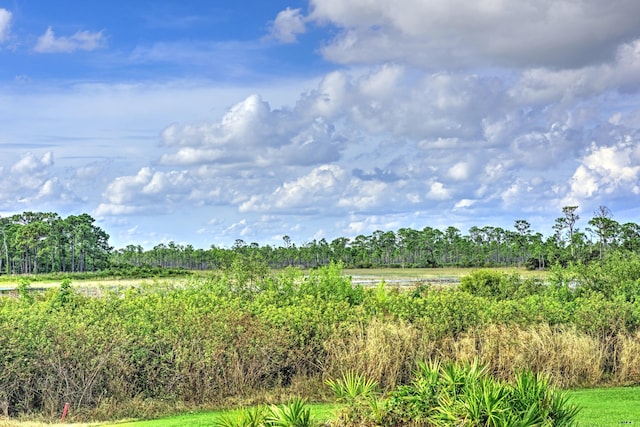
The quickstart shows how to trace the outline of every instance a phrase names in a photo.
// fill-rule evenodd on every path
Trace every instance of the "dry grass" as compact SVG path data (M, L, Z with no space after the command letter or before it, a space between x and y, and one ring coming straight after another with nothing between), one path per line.
M420 331L411 325L400 322L387 322L376 319L366 325L362 325L345 335L331 339L325 343L325 349L327 353L326 365L322 372L329 378L338 378L347 371L352 370L364 375L369 379L376 381L384 389L391 389L403 381L407 381L415 365L416 360L422 359L425 354L432 351L430 344L421 339Z
M635 334L627 336L618 336L618 346L619 350L618 355L618 360L616 374L617 381L622 384L640 384L640 331L637 331Z
M437 342L427 340L419 329L404 322L376 320L367 325L362 325L339 338L333 338L324 345L327 355L324 373L327 377L336 378L348 370L354 370L379 383L386 390L406 380L418 360L427 360L433 358L463 362L470 362L476 359L487 366L496 377L507 380L514 377L516 373L528 369L548 375L556 386L564 388L602 384L604 375L607 350L600 341L572 328L553 328L544 324L527 327L500 325L492 325L453 337L449 336ZM631 383L640 373L640 338L636 336L623 341L620 359L620 379Z
M511 378L518 372L528 369L548 375L557 386L570 387L598 384L602 379L606 350L598 340L579 332L572 328L562 329L552 328L545 324L541 324L525 328L517 326L491 325L484 330L473 333L476 347L476 355L482 363L486 364L497 377L505 379ZM469 347L469 337L466 338L467 346L460 346L462 351L456 357L468 361L474 353ZM462 338L461 343L466 341Z
M485 268L470 268L446 267L444 268L383 268L361 269L345 269L344 274L348 276L357 276L390 279L409 279L413 278L420 279L436 279L453 277L458 278L468 275L477 270L485 270ZM506 274L516 273L525 277L539 277L544 278L549 273L544 271L533 271L523 268L505 267L503 268L489 268L492 270L502 272Z
M100 279L88 279L86 280L72 279L72 286L80 288L99 288L103 287L107 288L118 287L129 287L145 285L152 285L155 283L169 283L173 284L180 283L186 283L190 278L179 277L177 278L166 278L156 279L152 278L140 279L120 279L116 278ZM50 288L60 286L62 279L54 281L42 281L34 282L30 285L35 288ZM15 281L8 281L2 282L2 287L15 287L19 286L19 282L17 278Z

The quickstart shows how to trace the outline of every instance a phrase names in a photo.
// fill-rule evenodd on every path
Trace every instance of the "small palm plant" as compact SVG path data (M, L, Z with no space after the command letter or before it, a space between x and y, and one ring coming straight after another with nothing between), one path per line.
M243 410L239 416L225 415L214 421L213 426L216 427L264 427L267 414L267 407L262 405Z
M354 425L361 420L367 418L372 418L377 422L382 419L382 407L378 398L379 394L377 382L367 378L363 375L350 371L343 374L341 379L335 380L330 379L325 382L333 392L336 397L338 402L346 404L346 408L339 414L336 421L337 425L349 426Z
M328 379L326 383L334 393L338 401L343 403L352 404L362 400L366 400L376 396L378 387L377 382L366 378L365 376L349 370L348 372L344 373L341 379L337 380Z
M310 410L303 399L295 398L292 401L284 405L267 407L263 405L243 410L239 415L230 415L222 416L213 423L214 427L314 427L317 423L312 419Z
M277 406L272 406L268 409L268 413L264 421L264 425L268 427L312 427L316 425L312 418L310 413L310 409L306 404L305 400L300 398L294 398L292 401L285 405Z
M517 375L514 383L512 387L512 396L513 406L524 419L528 416L539 424L548 423L552 420L554 426L569 426L574 425L577 416L579 412L579 408L571 403L567 395L561 391L556 389L551 386L549 377L541 374L536 374L530 371L526 371ZM536 414L534 417L528 414Z

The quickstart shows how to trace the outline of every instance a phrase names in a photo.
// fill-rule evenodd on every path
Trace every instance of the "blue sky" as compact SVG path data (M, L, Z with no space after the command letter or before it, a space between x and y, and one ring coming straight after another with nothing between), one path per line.
M635 0L531 0L509 1L424 0L200 1L117 1L105 2L0 0L0 216L25 211L55 211L62 215L90 213L111 236L112 245L140 244L146 247L170 241L202 247L231 245L236 240L280 245L285 234L297 243L410 227L493 226L512 228L515 219L527 219L535 230L548 235L563 206L579 204L584 227L600 204L609 207L618 222L640 221L640 4Z

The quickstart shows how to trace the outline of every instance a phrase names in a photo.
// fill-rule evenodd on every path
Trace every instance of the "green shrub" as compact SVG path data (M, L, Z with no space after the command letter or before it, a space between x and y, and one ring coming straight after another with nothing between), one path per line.
M352 417L347 420L352 424L345 423L345 418L340 416L335 421L336 426L357 425L428 426L449 425L494 426L538 426L542 425L573 426L579 411L577 407L571 404L564 393L558 391L550 385L548 378L528 372L518 374L512 384L493 379L486 368L475 362L468 364L462 364L430 362L420 364L410 384L401 386L389 393L381 405L382 410L370 411L362 410L362 404L355 402L351 405L360 405L360 410L345 409Z

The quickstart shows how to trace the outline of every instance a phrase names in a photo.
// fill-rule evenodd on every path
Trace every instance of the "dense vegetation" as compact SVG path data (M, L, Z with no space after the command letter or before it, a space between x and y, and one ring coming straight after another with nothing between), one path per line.
M94 219L85 214L63 218L54 213L37 213L29 212L0 219L0 273L24 274L30 273L71 272L103 270L108 268L153 267L205 270L228 268L240 257L264 261L270 268L297 267L318 267L340 262L347 267L461 267L526 266L532 269L545 268L558 264L601 259L609 252L619 250L640 253L640 226L634 223L619 224L605 206L601 207L581 230L577 206L567 206L556 220L550 235L534 233L526 220L516 220L513 230L490 226L471 227L465 235L458 228L451 226L443 230L427 226L420 230L405 228L394 231L376 231L369 235L359 235L353 238L339 237L329 241L322 239L296 245L289 236L284 235L282 245L276 246L247 243L239 238L231 248L223 248L212 245L209 249L195 248L190 244L161 243L148 250L136 244L115 250L108 245L108 234L94 224Z
M109 235L93 223L96 221L88 214L72 215L62 219L57 213L25 212L23 213L0 219L0 272L7 274L35 274L45 272L79 272L99 270L108 267L111 248L108 243Z
M152 285L108 290L98 299L79 294L68 280L43 295L33 295L24 284L18 297L0 297L0 401L7 400L10 415L37 413L56 416L66 401L71 403L73 417L100 418L143 416L173 408L287 400L292 395L310 399L328 398L325 380L339 378L351 370L377 383L381 391L389 392L411 382L419 361L468 363L477 359L497 381L508 381L527 369L549 377L552 384L563 387L611 384L640 384L640 256L630 252L611 252L601 260L554 269L546 281L487 270L472 271L456 288L421 287L405 291L379 286L373 290L352 285L337 263L305 274L296 268L273 273L251 259L237 259L229 269L206 276L194 276L187 282L158 281Z
M529 221L516 219L513 230L490 226L471 227L465 235L457 227L447 227L444 231L427 226L421 230L402 228L396 231L376 231L370 235L359 235L353 238L339 237L329 242L325 239L315 240L297 246L289 236L285 235L281 246L261 245L237 239L232 248L226 249L213 246L207 250L200 249L173 243L157 245L148 251L133 244L113 252L113 262L134 265L146 264L195 269L217 268L227 266L238 254L264 260L272 269L289 266L318 267L337 261L348 267L455 267L526 266L532 269L547 268L553 265L579 261L587 262L594 259L600 259L608 252L614 250L640 251L640 226L634 223L621 224L614 220L608 208L602 206L587 223L584 230L579 229L580 217L576 212L578 206L568 206L562 209L562 216L556 219L551 234L546 237L541 233L533 233Z

